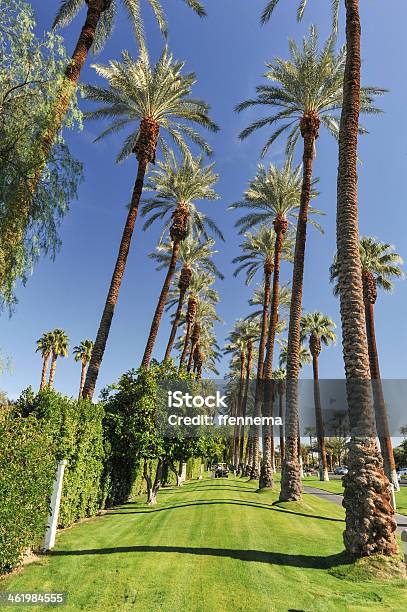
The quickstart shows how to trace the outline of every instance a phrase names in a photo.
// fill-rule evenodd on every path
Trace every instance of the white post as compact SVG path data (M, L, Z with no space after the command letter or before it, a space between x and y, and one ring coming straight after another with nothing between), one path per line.
M389 483L390 501L394 511L396 511L396 504L395 489L393 484Z
M407 568L407 530L404 529L401 533L401 539L403 544L404 560L406 566Z
M201 464L200 467L199 480L203 479L204 465L205 464Z
M181 477L181 481L184 482L186 481L186 473L187 465L186 463L182 463L182 470Z
M51 513L49 517L42 548L45 550L50 550L54 547L55 543L61 497L64 472L67 462L66 460L58 461L56 477L53 484L53 491L51 499Z

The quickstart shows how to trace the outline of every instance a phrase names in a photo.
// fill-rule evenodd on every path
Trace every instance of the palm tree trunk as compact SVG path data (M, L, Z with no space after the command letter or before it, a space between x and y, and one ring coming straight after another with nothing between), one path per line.
M190 338L192 323L193 322L189 321L187 323L186 335L185 336L183 350L181 355L180 360L179 368L181 368L185 361L188 349L189 342Z
M42 372L40 386L39 390L41 391L45 387L46 383L46 379L49 361L52 354L48 353L44 356L43 363Z
M80 400L81 399L84 385L85 382L86 370L87 363L84 361L82 361L81 373L80 384L78 399Z
M398 481L391 438L389 428L387 409L382 386L375 331L374 314L374 304L369 301L365 302L365 311L367 338L368 344L370 368L372 382L376 424L382 457L383 457L384 471L389 481L397 492L400 488Z
M282 466L285 454L285 439L284 428L282 424L280 427L280 456L281 468L283 467ZM284 411L283 400L283 394L281 389L279 389L279 416L283 422L283 416Z
M48 388L52 389L54 385L55 372L56 368L57 356L54 352L52 354L52 358L48 383Z
M245 420L247 409L248 393L249 389L252 364L252 345L250 342L248 345L246 367L246 375L244 388L244 392L242 402L242 416ZM240 430L240 441L239 462L242 467L244 463L244 453L245 431L244 420Z
M148 163L145 159L138 162L138 170L132 196L131 204L124 228L117 258L106 301L92 353L87 373L83 391L83 397L91 400L93 396L100 366L102 361L122 281L129 251L134 228L138 212L138 208L139 204Z
M320 481L329 481L328 468L326 455L324 426L322 412L321 400L319 382L319 367L317 354L312 354L313 362L314 393L314 401L316 425L316 432L318 444L319 456L319 477Z
M177 309L173 323L171 331L164 358L164 361L168 361L170 357L173 346L176 336L177 331L180 321L182 313L182 310L185 299L187 288L180 290L180 291Z
M191 347L187 367L187 372L190 372L191 370L192 365L193 361L193 354L196 347L196 342L191 345Z
M360 82L361 60L360 52L361 30L359 10L359 0L345 0L346 12L346 33L347 53L344 78L343 101L340 125L337 194L337 231L338 279L342 328L342 339L347 385L347 397L352 438L349 444L348 463L349 473L343 477L344 489L343 504L346 510L346 524L344 539L346 551L360 557L376 553L391 555L396 554L397 548L394 532L396 528L387 480L382 469L382 462L376 443L373 416L368 350L366 336L359 240L357 188L357 148L360 106ZM363 469L363 478L359 477ZM361 433L360 424L364 427Z
M300 325L302 310L302 295L308 212L310 200L314 151L315 142L319 132L319 118L316 114L303 115L301 122L301 133L304 141L303 164L303 179L299 214L297 225L291 300L287 355L286 406L286 437L285 456L282 466L282 473L280 501L297 501L301 499L301 488L300 467L298 459L299 415L298 381L300 369L299 354L301 344L300 335Z
M254 412L255 416L261 416L261 404L263 399L264 387L264 357L267 341L268 313L270 302L271 276L273 267L266 262L264 268L264 298L262 315L261 332L259 346L257 372L255 394ZM260 439L260 426L255 426L252 430L252 435L250 459L250 475L251 479L258 479L260 474L259 469Z
M272 416L273 410L274 385L272 380L273 374L273 357L276 331L278 320L280 278L281 255L284 241L284 236L288 228L288 223L286 218L278 216L274 222L274 226L276 234L274 256L274 271L270 318L264 376L266 381L263 408L263 412L265 416ZM270 440L273 435L273 426L269 427L263 427L263 459L260 472L259 488L273 487L273 454L274 440Z
M142 367L148 370L151 359L153 350L160 324L162 315L167 299L173 276L175 272L180 246L180 242L176 239L173 243L172 256L158 302L154 315L141 366Z

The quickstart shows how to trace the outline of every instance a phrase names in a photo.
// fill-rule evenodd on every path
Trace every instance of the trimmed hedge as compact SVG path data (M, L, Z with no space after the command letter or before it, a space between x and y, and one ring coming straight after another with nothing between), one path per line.
M44 534L44 528L49 512L48 500L52 492L52 484L55 471L53 442L43 429L42 424L33 416L23 419L11 408L0 406L0 573L7 572L18 564L25 549L40 547Z

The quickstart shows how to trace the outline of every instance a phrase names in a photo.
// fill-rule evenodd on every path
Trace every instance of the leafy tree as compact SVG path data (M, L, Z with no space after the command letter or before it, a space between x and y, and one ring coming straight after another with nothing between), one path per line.
M336 324L327 316L318 311L301 316L301 331L303 338L309 338L309 347L312 358L314 383L314 402L316 425L316 433L318 444L320 459L320 481L329 481L325 447L324 428L319 383L319 357L322 345L329 346L329 344L336 342L336 335L334 331Z
M212 188L219 176L213 172L214 164L204 167L202 156L195 158L188 157L180 163L172 152L164 162L158 162L158 170L153 170L145 189L154 191L155 195L148 199L142 210L142 215L150 215L144 226L144 230L158 219L165 219L169 214L171 220L166 223L165 230L169 229L169 233L172 244L171 257L168 263L168 269L154 315L142 362L142 367L148 367L150 362L162 315L175 271L182 243L193 232L203 233L204 238L209 239L205 229L207 226L223 239L222 235L214 221L198 210L195 200L215 200L220 197Z
M334 137L338 138L339 128L336 112L342 105L346 52L343 47L337 54L335 50L335 37L331 36L320 51L316 27L311 26L309 36L304 38L301 50L292 39L290 43L290 60L277 59L267 65L268 71L265 76L274 84L258 86L257 97L237 105L237 111L260 105L276 109L274 114L256 120L241 132L240 138L244 139L258 129L269 126L273 129L261 152L263 157L280 134L288 132L286 154L292 154L300 137L303 139L303 176L295 248L288 343L287 380L287 410L286 415L288 431L286 450L286 460L283 465L282 482L280 497L282 501L298 500L301 496L301 487L299 465L297 458L298 391L297 382L299 374L300 328L307 224L312 185L312 169L316 143L321 122ZM376 111L373 105L373 95L384 91L374 88L361 88L359 93L363 110L371 113Z
M51 334L51 338L52 356L49 376L48 385L51 390L54 384L54 380L57 360L58 357L67 357L68 353L69 345L69 340L67 335L65 331L59 328L52 331Z
M36 36L33 11L29 4L20 0L4 0L0 7L0 242L0 303L11 307L16 303L15 286L18 280L25 283L39 257L48 254L54 257L60 245L58 230L59 223L68 210L70 201L76 197L77 189L82 177L82 166L72 156L62 136L58 136L51 150L46 166L39 164L37 147L35 143L38 133L49 119L49 108L56 96L67 60L62 39L54 34L46 34L41 38ZM74 95L63 125L71 128L76 124L80 125L81 115L77 108ZM31 189L31 181L38 174L36 189Z
M93 347L94 344L92 340L86 339L87 340L81 341L79 345L74 347L73 351L75 360L77 362L81 361L81 374L79 392L79 399L81 398L84 384L85 380L86 370L91 358Z
M126 52L122 52L122 61L111 61L109 66L95 65L96 72L108 81L108 88L89 86L85 86L85 97L92 101L100 103L99 108L87 114L88 119L110 118L113 123L99 135L97 141L130 125L132 130L125 140L118 155L118 161L124 160L134 153L138 161L138 169L128 214L120 245L117 259L86 377L83 393L85 397L92 398L104 352L126 264L144 182L149 164L155 162L157 145L167 153L168 146L161 132L165 131L186 156L191 156L185 139L196 144L209 153L210 148L191 124L200 126L216 131L217 127L208 116L209 109L206 103L190 98L191 90L196 80L193 73L182 75L184 63L174 60L166 47L155 65L151 66L147 48L142 43L139 57L135 60Z

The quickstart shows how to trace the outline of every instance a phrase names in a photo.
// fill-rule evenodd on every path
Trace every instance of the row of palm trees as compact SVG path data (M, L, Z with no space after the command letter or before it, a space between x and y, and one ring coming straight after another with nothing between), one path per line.
M373 338L373 307L375 298L372 282L363 282L359 240L357 186L357 135L364 132L359 123L359 112L376 113L372 98L383 89L360 86L360 31L359 0L345 0L346 18L346 48L336 52L334 34L320 50L316 28L312 28L301 49L290 40L290 60L277 59L267 64L266 84L258 87L256 97L237 106L239 112L251 107L271 108L271 114L254 122L240 133L242 140L259 128L273 128L262 150L263 157L282 133L287 133L287 152L289 159L301 138L303 143L302 178L297 213L286 365L286 436L280 499L287 501L301 499L300 465L298 460L299 416L297 385L300 368L301 344L302 294L307 228L314 189L313 162L321 124L339 140L336 273L340 300L342 342L347 381L359 381L364 384L348 384L348 401L351 426L363 419L370 425L372 408L370 378L372 368L378 375L378 361L368 357L378 355L375 346L367 340ZM83 395L92 399L123 276L146 175L159 147L165 159L169 152L168 137L177 145L186 160L193 158L187 140L209 153L210 149L192 124L214 131L218 128L210 119L208 105L189 96L196 77L182 74L183 63L175 62L166 48L156 66L151 66L142 35L139 0L125 0L124 4L133 22L140 46L140 55L136 60L124 51L121 62L110 62L109 66L96 66L97 73L108 82L106 87L87 86L84 91L88 99L101 105L87 117L112 121L99 137L104 137L128 126L132 128L118 156L119 162L134 153L138 162L135 184L117 259L85 381ZM378 553L393 554L397 551L394 536L395 526L386 479L382 470L373 427L363 436L352 436L348 454L349 474L345 480L346 529L344 539L347 550L356 555ZM98 49L111 31L117 4L116 0L86 0L87 16L47 129L41 135L38 149L41 162L45 161L68 107L90 48ZM255 404L258 410L272 401L269 385L260 385L261 380L272 381L274 342L277 331L280 263L288 227L286 218L277 216L272 221L275 234L272 288L264 286L264 296L271 302L268 320L263 306L260 349L265 355L264 361L258 358ZM214 304L202 302L199 318L200 301L192 300L189 315L189 298L182 355L184 361L189 347L188 367L199 373L203 362L202 348L207 340L214 360L216 349L210 338L211 329L200 322L213 319ZM169 274L162 292L169 291L186 223L186 206L179 205L173 228ZM157 306L142 364L148 368L165 302L163 294ZM79 0L63 0L55 25L68 24L84 2ZM262 478L270 474L269 434L263 442ZM165 24L160 2L149 0L162 30ZM272 0L265 7L261 20L266 23L280 2ZM374 395L376 414L383 415L380 387L376 385ZM253 465L258 465L259 435L253 437ZM205 14L202 6L195 0L185 0L200 15ZM334 27L338 26L339 0L334 0ZM308 0L301 0L297 15L301 18ZM31 185L33 191L41 171L41 163ZM253 356L253 342L246 349ZM357 477L363 471L364 479ZM184 273L183 287L187 281Z
M67 334L63 329L57 328L52 331L46 332L37 340L37 347L36 352L40 352L43 359L40 387L40 391L46 387L53 388L57 361L58 357L67 357L69 350L69 340ZM81 362L81 374L79 390L79 399L82 395L86 372L91 356L93 348L93 342L87 339L80 342L80 344L74 347L73 350L75 361ZM50 361L49 377L47 383L47 374Z

